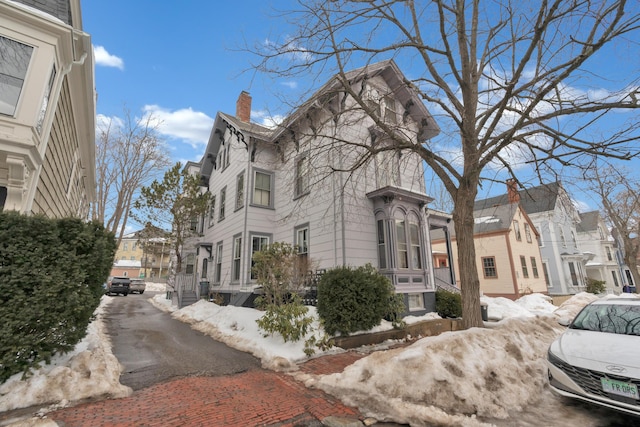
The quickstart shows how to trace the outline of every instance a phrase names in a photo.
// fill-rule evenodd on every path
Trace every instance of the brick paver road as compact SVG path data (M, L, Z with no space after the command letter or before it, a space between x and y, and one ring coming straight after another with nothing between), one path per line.
M357 409L345 406L338 400L317 389L309 389L289 375L265 370L252 370L241 374L218 377L187 377L159 384L137 391L131 397L82 404L49 413L48 418L65 427L98 427L205 426L302 426L315 425L327 416L349 417L355 420L362 417ZM314 359L301 366L301 371L316 374L325 374L339 371L364 355L350 350L350 352Z

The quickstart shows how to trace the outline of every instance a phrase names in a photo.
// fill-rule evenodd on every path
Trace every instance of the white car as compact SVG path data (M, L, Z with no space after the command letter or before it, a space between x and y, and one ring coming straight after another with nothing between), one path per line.
M131 279L130 288L130 293L132 293L136 292L140 294L143 294L146 288L146 284L144 280L142 279L137 278L133 278Z
M550 345L547 361L549 381L552 391L564 396L574 398L634 415L640 415L640 298L627 298L603 298L585 306L570 324L567 330Z

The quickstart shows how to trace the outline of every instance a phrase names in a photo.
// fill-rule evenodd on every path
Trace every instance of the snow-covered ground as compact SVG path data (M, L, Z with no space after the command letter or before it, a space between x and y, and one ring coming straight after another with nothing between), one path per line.
M557 321L564 319L570 320L583 306L599 297L585 293L574 296L558 308L552 305L549 297L539 294L528 295L514 302L505 298L481 298L488 305L489 327L446 333L433 337L420 338L409 346L377 352L386 346L377 346L369 350L370 354L347 368L341 373L322 376L309 375L296 370L296 363L307 359L303 342L285 343L280 336L264 337L254 321L262 315L258 310L218 305L203 300L177 311L165 297L163 284L147 284L147 290L163 291L149 300L157 307L172 314L176 318L234 348L251 353L261 359L264 367L289 372L310 387L318 387L340 398L344 403L358 407L364 414L378 419L414 425L485 425L469 414L500 419L540 402L547 393L545 359L548 346L564 329ZM56 358L25 381L17 374L0 386L0 411L35 405L53 404L59 406L92 396L124 397L132 391L118 382L121 366L111 352L109 340L102 322L102 314L112 298L104 297L89 328L87 336L72 353ZM422 317L411 316L405 319L409 324L438 316L430 314ZM391 323L383 321L376 330L392 329ZM315 356L343 351L336 348L323 352L318 349ZM310 308L310 314L317 318L315 310ZM578 420L584 426L590 425Z

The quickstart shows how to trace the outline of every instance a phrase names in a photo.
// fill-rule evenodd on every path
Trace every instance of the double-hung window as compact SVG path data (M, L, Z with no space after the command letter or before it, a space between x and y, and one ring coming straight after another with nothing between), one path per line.
M309 246L309 226L303 226L296 229L296 240L295 244L296 244L299 256L301 260L305 260L308 258Z
M525 222L524 227L526 239L528 243L532 243L532 237L531 228L529 224Z
M536 259L535 257L530 257L530 259L532 267L532 271L534 278L538 278L539 276L539 274Z
M209 227L213 226L214 223L215 209L216 196L212 195L210 200L209 213L208 218L209 216L208 222L209 220Z
M420 241L419 228L418 224L410 222L409 225L409 230L411 250L412 269L422 269L422 265L421 250Z
M0 68L0 114L11 116L15 114L18 102L24 83L28 67L34 48L11 39L0 36Z
M258 206L267 207L273 207L273 174L268 172L254 171L254 178L253 204Z
M386 241L385 232L385 220L377 220L377 230L378 252L378 260L380 269L387 269Z
M239 174L236 179L236 195L235 208L236 210L242 208L244 205L244 172L240 174Z
M262 236L254 235L251 239L252 248L251 263L251 275L250 273L251 280L257 280L257 275L254 271L255 262L254 258L254 254L263 250L267 248L270 242L270 236Z
M305 194L309 192L309 158L306 154L301 156L296 160L295 169L295 198Z
M521 241L521 233L518 220L513 220L513 227L515 235L517 241Z
M241 260L242 240L241 236L234 237L233 250L233 254L232 277L232 282L239 282L240 280Z
M398 261L398 268L406 269L409 268L408 261L408 250L405 220L396 220L397 249Z
M214 282L218 284L220 284L221 280L222 266L223 246L223 242L218 242L216 248L216 260Z
M529 277L529 274L525 256L520 256L521 265L524 279Z
M483 269L484 277L487 278L497 278L497 271L496 266L495 257L483 257L482 260Z
M220 202L219 211L219 217L218 222L222 221L225 217L225 213L226 195L226 187L225 187L221 189L220 195L220 199L219 204Z

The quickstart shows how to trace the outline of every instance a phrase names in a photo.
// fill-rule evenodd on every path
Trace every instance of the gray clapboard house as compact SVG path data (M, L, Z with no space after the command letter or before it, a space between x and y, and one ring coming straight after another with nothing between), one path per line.
M199 165L198 173L213 199L209 212L200 225L201 236L193 246L191 258L198 281L209 282L209 291L224 296L226 303L249 306L258 286L251 272L253 253L274 242L286 242L297 246L301 257L305 257L312 272L321 272L336 266L360 266L369 263L390 278L398 293L403 293L408 313L434 311L435 291L429 227L445 227L447 218L427 213L427 206L433 199L426 194L423 163L419 157L407 151L388 151L380 153L354 172L343 172L367 147L387 142L375 123L339 86L336 77L330 80L279 126L271 128L250 122L251 96L243 91L237 102L235 116L219 112L216 116L206 151ZM384 61L347 73L355 92L364 93L369 107L383 120L408 135L418 144L438 135L439 128L423 103L403 82L404 78L394 61ZM361 148L346 142L359 142Z

